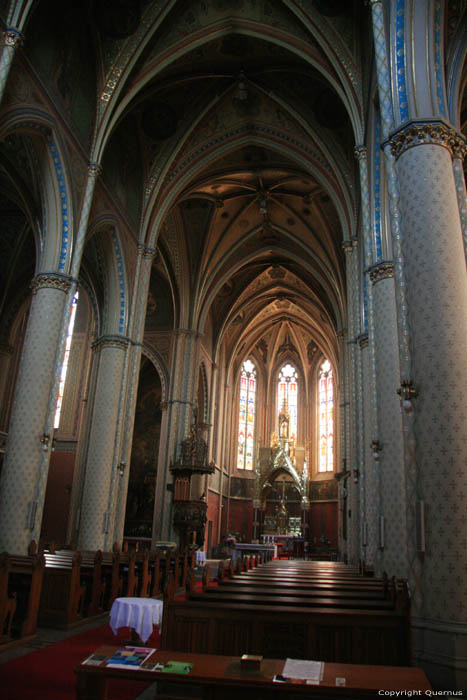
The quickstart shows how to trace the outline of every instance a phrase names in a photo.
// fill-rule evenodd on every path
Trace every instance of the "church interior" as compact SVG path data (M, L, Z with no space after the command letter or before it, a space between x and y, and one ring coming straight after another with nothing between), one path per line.
M467 691L467 269L467 205L464 164L467 129L467 0L54 0L0 0L0 387L0 551L19 556L56 547L73 551L154 550L165 544L217 562L242 545L273 545L276 557L343 563L406 580L410 594L411 656L436 688Z

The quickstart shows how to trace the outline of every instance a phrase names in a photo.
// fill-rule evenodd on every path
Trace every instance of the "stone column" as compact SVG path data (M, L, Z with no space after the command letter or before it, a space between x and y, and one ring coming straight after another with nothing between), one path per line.
M95 343L93 347L98 365L97 377L84 484L80 515L78 546L82 549L104 549L110 529L112 514L109 508L109 493L118 465L114 463L114 453L115 433L117 426L122 377L128 340L118 336L104 336Z
M457 198L459 209L464 246L465 255L467 261L467 199L465 179L463 165L463 161L466 156L467 150L466 143L456 139L452 144L453 162L453 167Z
M9 28L3 32L3 50L0 57L0 103L1 103L16 50L22 46L24 38L22 34L17 29Z
M10 364L12 356L14 352L14 348L7 343L0 343L0 431L3 425L7 429L6 423L8 410L7 401L7 389L12 379L11 368Z
M414 428L419 469L419 496L426 505L426 547L423 565L423 586L425 597L421 615L431 620L467 620L467 588L463 583L467 566L467 548L460 543L467 537L465 506L467 475L467 443L465 439L465 427L467 423L467 278L463 242L452 162L452 148L465 140L451 126L440 120L428 122L416 120L393 133L390 143L397 165L401 188L401 206L406 230L411 233L404 238L404 253L407 265L409 313L412 334L413 384L419 395L411 402L414 406Z
M406 266L402 247L403 235L402 218L399 199L399 183L395 166L395 160L388 139L389 134L394 125L394 108L391 92L391 78L389 70L384 16L382 0L370 0L371 8L382 130L383 147L391 230L397 327L400 379L401 384L412 380L412 371L411 342L408 313ZM421 573L421 562L417 555L415 536L416 530L416 504L418 497L418 478L419 466L417 462L416 441L413 416L406 412L402 417L404 441L403 453L407 508L405 514L405 526L408 537L407 541L409 570L408 575L412 596L412 610L420 609L423 601L423 593ZM403 29L399 40L403 43ZM401 61L403 62L403 48L401 47ZM387 532L384 526L385 541ZM377 523L378 529L382 520ZM386 515L381 513L380 518Z
M358 242L356 238L342 243L346 254L348 323L349 379L349 412L350 418L349 423L350 433L348 437L348 448L346 452L346 463L347 469L352 471L358 468L358 391L357 346L358 326L357 322L359 311L358 279L356 266L358 255ZM352 479L347 479L347 554L349 563L355 563L359 559L358 504L358 484Z
M378 400L378 445L375 445L374 473L375 477L375 498L372 504L372 516L369 523L369 545L375 554L374 564L379 575L385 570L401 577L408 577L408 560L406 518L405 514L407 510L406 477L404 467L404 440L400 401L395 389L400 382L399 357L397 343L397 317L394 284L394 267L391 261L384 261L373 266L370 271L375 313L375 339L377 372L376 381ZM380 546L379 520L382 515L385 520L385 535L384 548Z
M348 461L348 450L350 443L349 408L349 357L347 341L348 337L347 331L340 331L337 335L339 341L340 375L340 419L341 437L339 446L340 450L339 454L340 462L337 472L345 472ZM346 549L346 542L343 537L343 524L342 519L339 515L338 522L338 541L339 551L343 553ZM338 479L338 507L339 513L343 512L343 481Z
M132 345L129 352L127 369L125 373L128 392L125 413L123 420L121 452L117 460L125 467L119 471L116 489L116 503L114 515L112 542L122 542L124 533L124 527L129 478L131 453L136 405L139 382L139 374L141 362L142 343L143 341L148 293L152 266L156 253L155 249L149 249L139 245L130 323L134 327L131 335Z
M174 534L171 520L173 499L167 492L167 484L173 482L169 469L170 460L175 457L182 441L186 436L193 419L194 398L193 398L198 355L199 335L196 331L189 329L178 329L175 334L175 343L172 366L172 373L173 381L168 402L168 432L166 445L165 462L159 465L156 488L153 530L153 536L157 539L164 539L173 538Z
M54 378L57 347L59 340L63 310L70 281L67 277L54 273L37 275L32 284L33 294L11 415L5 458L0 484L0 550L24 555L32 538L37 539L40 528L45 493L41 486L46 478L49 464L52 433L45 433L49 397Z

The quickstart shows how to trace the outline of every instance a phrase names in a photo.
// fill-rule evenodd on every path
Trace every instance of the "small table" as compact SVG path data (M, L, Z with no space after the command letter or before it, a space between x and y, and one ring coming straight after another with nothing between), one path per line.
M165 664L168 660L194 664L189 674L160 673L143 666L139 668L113 668L105 665L105 660L117 651L118 647L104 646L94 652L101 657L99 665L79 664L73 669L77 677L76 700L103 700L107 698L107 683L110 678L121 680L137 680L153 683L162 683L161 693L165 698L164 684L176 683L179 688L195 686L197 693L189 696L211 700L223 700L242 697L258 700L292 700L307 700L311 698L333 700L358 700L378 697L378 692L404 690L419 690L420 695L432 688L423 671L415 667L400 667L325 663L321 682L317 685L309 685L304 682L290 682L276 683L272 680L275 675L282 674L285 659L263 659L260 670L242 669L239 657L160 650L155 650L148 661ZM177 698L183 694L179 690ZM345 678L345 686L341 680Z
M206 562L206 553L203 551L196 551L195 556L196 565L202 565L204 566Z
M150 598L128 597L124 597L115 599L110 612L110 627L116 636L119 627L131 627L138 635L144 644L153 632L153 625L160 625L162 620L163 602L164 601Z

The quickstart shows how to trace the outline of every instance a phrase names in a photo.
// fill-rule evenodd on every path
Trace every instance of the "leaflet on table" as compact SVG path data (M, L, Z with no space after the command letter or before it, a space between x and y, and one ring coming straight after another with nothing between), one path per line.
M288 680L289 679L293 680L294 679L318 682L322 679L324 667L324 663L317 661L293 659L286 659L286 661L281 676Z
M112 656L107 659L106 664L107 667L137 669L141 667L144 662L148 659L155 650L154 648L136 647L127 646L117 650Z
M98 666L105 660L107 659L107 655L94 653L85 659L82 663L87 665Z

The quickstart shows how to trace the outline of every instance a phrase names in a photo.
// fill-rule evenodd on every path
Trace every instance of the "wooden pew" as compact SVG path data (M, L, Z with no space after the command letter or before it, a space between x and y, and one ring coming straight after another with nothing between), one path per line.
M38 613L45 562L43 555L13 555L5 552L0 557L0 645L4 648L33 638L36 634Z
M43 554L21 555L10 554L9 590L16 595L16 611L13 623L14 635L24 640L35 636L37 628L38 616L45 566L45 559Z
M83 609L85 594L85 588L81 581L81 553L69 550L62 550L52 554L44 551L45 567L40 601L38 622L41 626L51 627L68 628L80 623L83 617Z
M0 556L0 646L11 641L11 629L13 617L16 610L16 598L14 594L10 596L8 590L8 583L10 571L10 560L7 553L3 552Z
M254 576L259 570L249 570L228 580L221 580L216 588L210 587L208 579L203 582L203 594L188 592L190 611L182 601L169 601L164 612L167 617L163 624L163 647L176 650L193 651L197 648L207 653L266 653L270 656L280 656L284 654L298 658L316 658L347 663L388 663L399 665L410 663L409 624L409 600L406 582L394 582L389 590L385 579L365 579L354 569L345 570L342 566L325 568L324 573L312 566L300 567L299 585L294 589L293 576L283 577L281 571L276 575L275 567L267 565L269 576ZM330 571L337 572L335 583Z
M231 602L209 602L207 593L203 600L187 601L167 600L164 605L161 648L182 651L235 655L250 654L260 654L273 658L284 657L318 659L330 662L370 664L411 665L410 657L407 610L367 610L329 607L313 608L278 605L255 606L239 603L233 606Z

